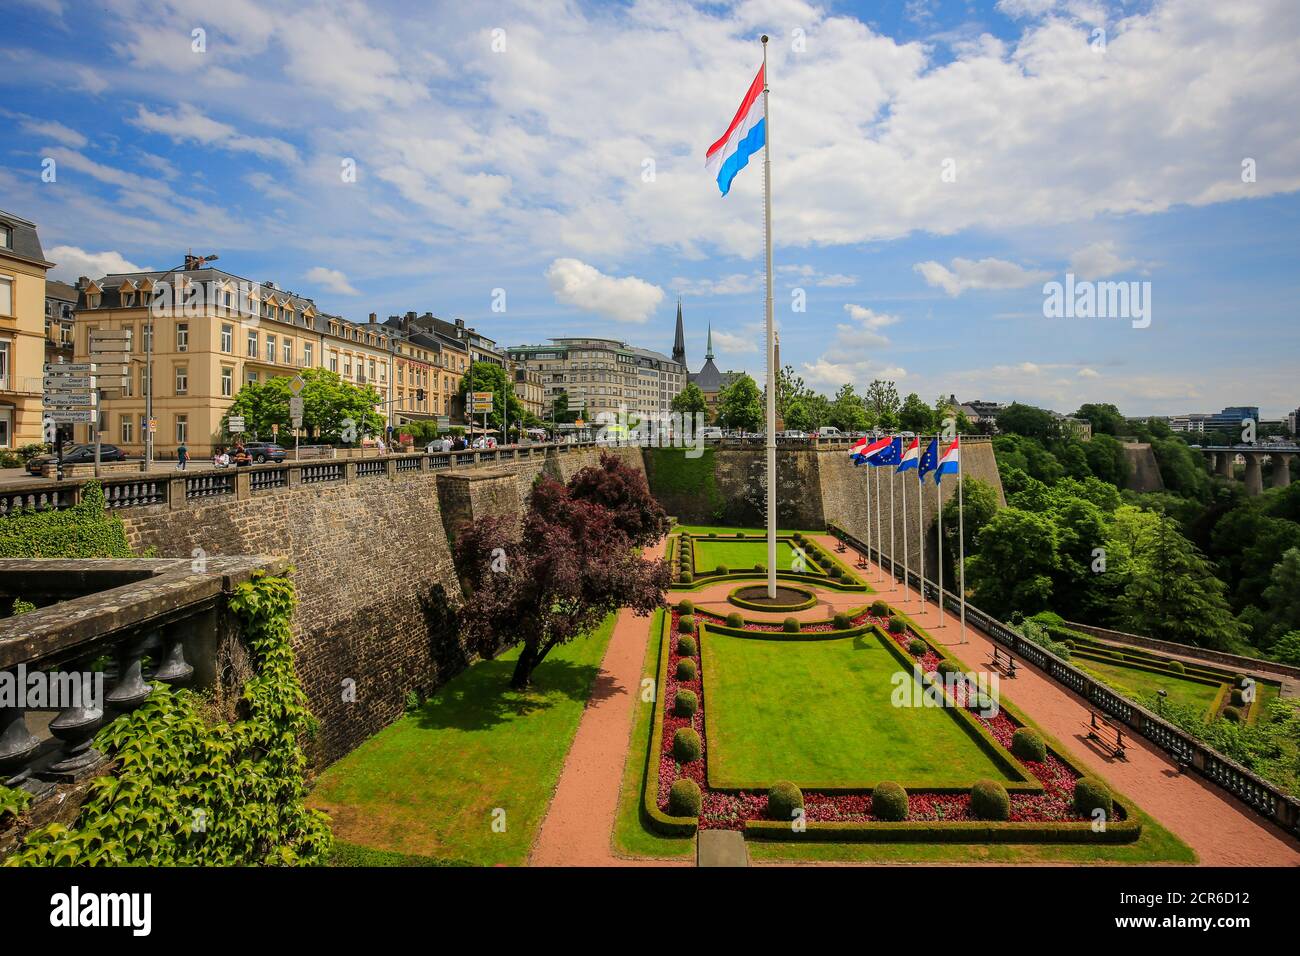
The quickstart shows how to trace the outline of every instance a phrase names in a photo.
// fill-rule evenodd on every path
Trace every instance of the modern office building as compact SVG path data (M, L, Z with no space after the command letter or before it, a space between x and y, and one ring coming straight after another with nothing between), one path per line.
M661 353L631 346L620 340L590 337L552 338L549 345L527 345L511 347L507 352L510 361L539 376L542 390L543 418L548 418L557 399L565 394L570 411L585 413L587 420L594 421L599 414L617 416L621 413L642 417L669 413L672 401L686 384L687 368Z

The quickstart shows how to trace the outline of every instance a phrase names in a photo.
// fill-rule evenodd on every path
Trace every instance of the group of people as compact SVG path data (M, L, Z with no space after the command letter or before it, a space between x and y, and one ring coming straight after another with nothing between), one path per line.
M240 440L229 451L224 447L218 447L213 458L214 465L219 468L234 466L239 467L252 466L252 457Z
M496 439L491 436L480 436L471 443L462 436L454 436L445 435L429 441L425 447L426 453L460 451L471 449L492 449L497 447Z

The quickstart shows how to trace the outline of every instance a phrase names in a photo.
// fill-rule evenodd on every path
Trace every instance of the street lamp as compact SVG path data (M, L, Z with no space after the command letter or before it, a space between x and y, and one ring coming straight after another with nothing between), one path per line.
M154 347L156 301L150 304L147 326L148 330L145 361L146 371L145 472L151 472L154 460L153 401L153 388L154 378L152 362ZM203 267L205 263L215 261L220 257L215 254L197 257L188 254L183 263L162 273L159 278L160 282L173 272L196 270ZM172 301L175 310L176 300L174 295Z
M1158 715L1162 716L1163 712L1163 705L1168 695L1168 691L1160 688L1157 692L1157 703Z

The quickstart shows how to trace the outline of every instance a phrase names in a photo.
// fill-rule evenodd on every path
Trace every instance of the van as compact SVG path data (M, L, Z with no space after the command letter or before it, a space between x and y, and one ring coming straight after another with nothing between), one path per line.
M700 437L704 440L721 440L723 437L722 428L714 426L705 426L699 430Z
M833 426L824 426L817 431L816 438L823 440L834 440L843 439L845 436L839 429Z

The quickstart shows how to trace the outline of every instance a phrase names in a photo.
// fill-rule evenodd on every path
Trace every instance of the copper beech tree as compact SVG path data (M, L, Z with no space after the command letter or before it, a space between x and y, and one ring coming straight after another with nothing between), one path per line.
M638 615L647 615L662 604L670 573L664 560L642 558L638 550L660 538L670 526L666 515L650 494L642 475L606 454L598 467L584 468L565 485L543 477L534 484L523 519L487 518L465 527L457 536L456 557L465 599L459 615L462 638L468 648L490 657L505 647L522 644L510 687L527 689L533 672L553 648L588 633L618 608L629 607Z

